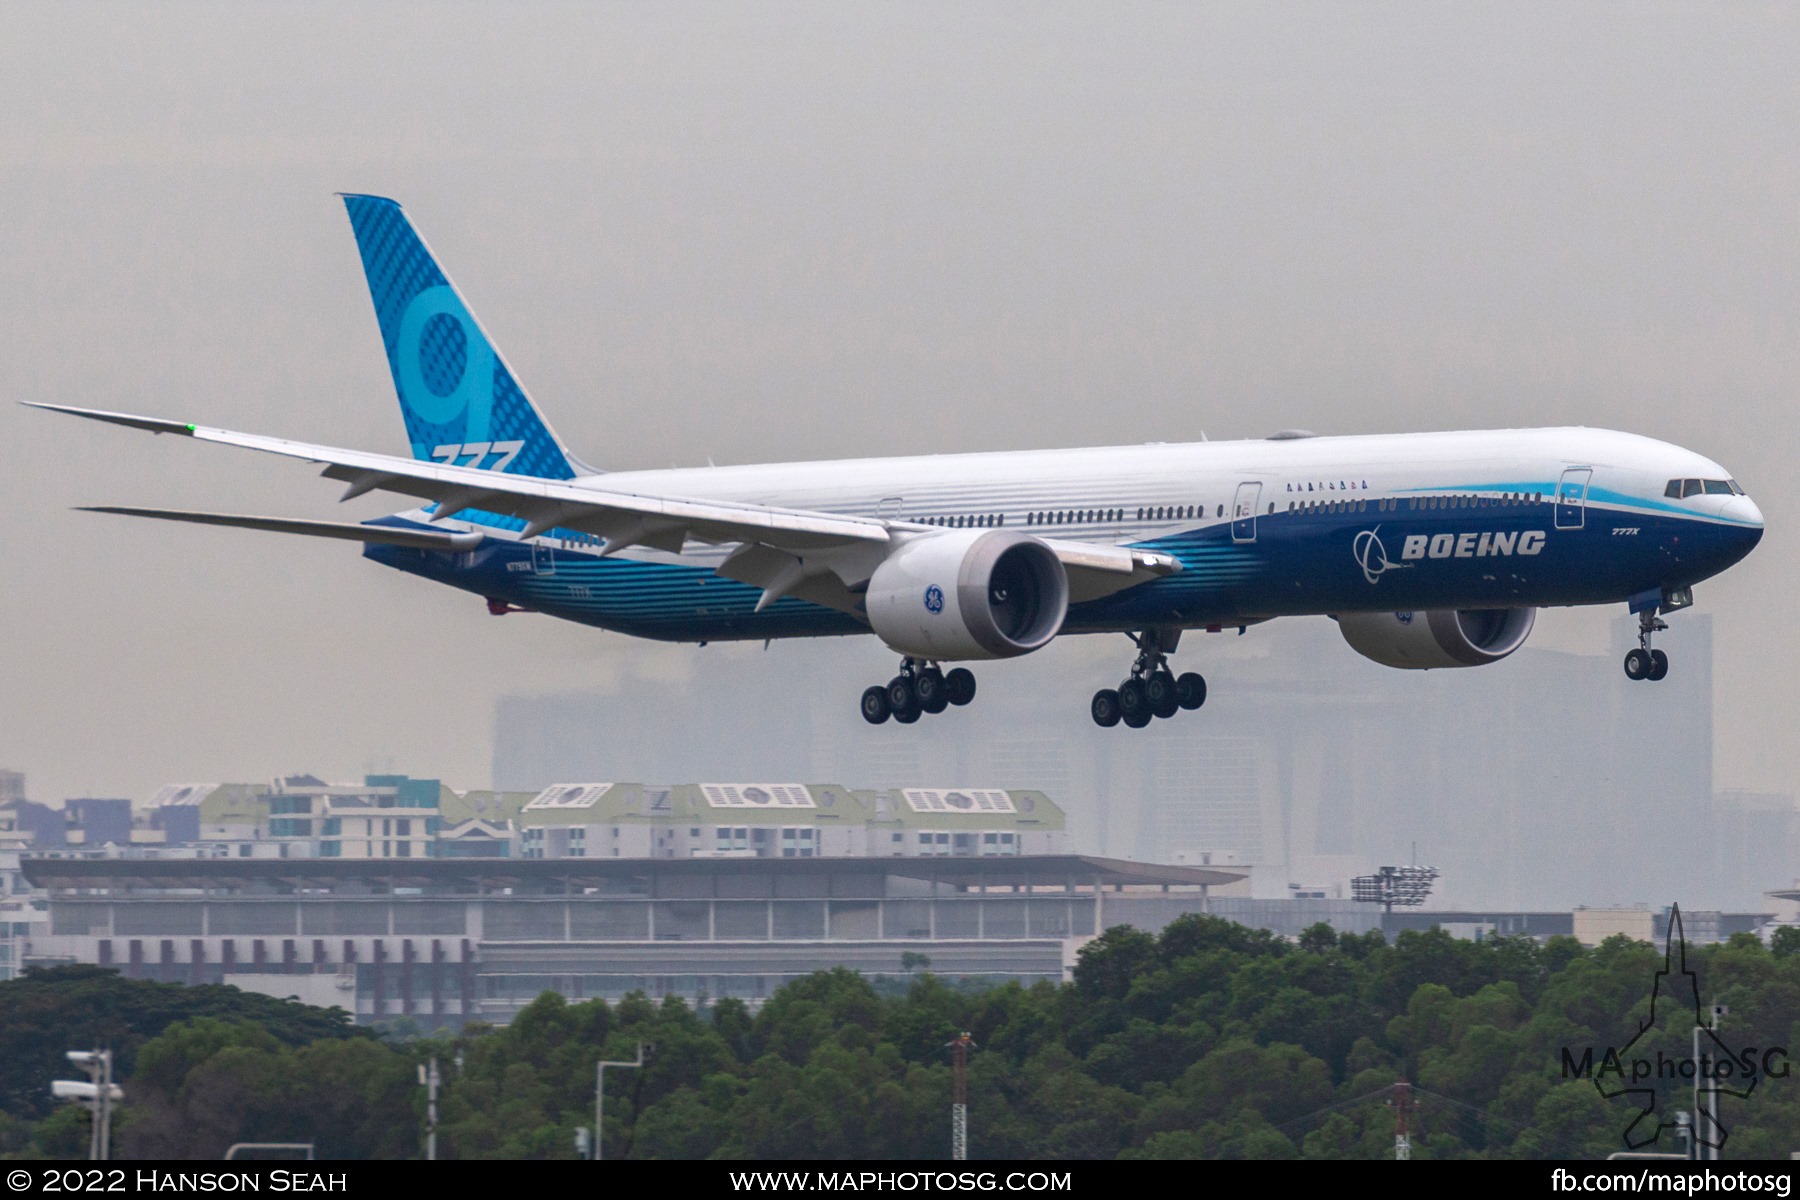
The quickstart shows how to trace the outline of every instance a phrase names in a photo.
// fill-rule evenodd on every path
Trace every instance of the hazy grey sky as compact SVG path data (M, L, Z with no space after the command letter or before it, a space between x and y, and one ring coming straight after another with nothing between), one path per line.
M584 457L611 467L1246 436L1298 425L1327 433L1577 423L1631 429L1690 446L1727 464L1765 509L1770 533L1752 559L1697 594L1718 622L1719 785L1794 791L1799 632L1790 616L1800 485L1788 469L1800 417L1800 11L1790 5L592 4L8 5L0 9L0 396L136 410L343 445L400 451L402 429L338 189L400 197L540 403ZM477 599L372 566L344 546L69 513L74 503L143 503L328 517L373 515L299 465L55 418L4 404L0 419L0 764L28 771L35 797L147 793L170 778L258 778L302 768L342 777L384 764L473 786L487 782L495 696L635 678L699 678L700 655L534 618L490 619ZM865 639L804 685L854 695L891 671L891 655ZM1551 613L1538 628L1552 645L1605 646L1602 617Z

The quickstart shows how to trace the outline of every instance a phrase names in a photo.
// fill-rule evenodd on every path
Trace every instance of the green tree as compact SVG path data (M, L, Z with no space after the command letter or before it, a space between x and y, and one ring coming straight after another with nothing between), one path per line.
M66 1050L99 1047L114 1050L116 1076L130 1076L138 1048L177 1022L204 1016L253 1023L277 1042L294 1047L321 1038L365 1038L373 1035L357 1028L343 1010L316 1008L219 985L191 986L125 979L114 969L73 964L51 968L28 968L20 977L0 983L0 1110L18 1117L33 1118L47 1116L55 1106L46 1083L66 1072Z

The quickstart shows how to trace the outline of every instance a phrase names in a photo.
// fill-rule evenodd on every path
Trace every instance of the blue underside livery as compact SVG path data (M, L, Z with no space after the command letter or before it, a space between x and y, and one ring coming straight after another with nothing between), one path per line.
M1760 528L1587 505L1579 528L1557 528L1552 503L1425 512L1282 512L1257 519L1255 541L1234 543L1229 522L1137 543L1139 547L1174 555L1184 564L1181 572L1070 608L1063 632L1074 633L1153 627L1206 627L1305 613L1574 605L1615 602L1651 589L1684 587L1721 571L1747 554L1761 537ZM710 566L609 557L559 544L566 531L556 531L537 545L490 537L475 550L457 555L368 545L365 555L388 566L536 611L633 635L674 642L842 635L869 631L858 616L787 597L756 613L759 589L717 576ZM1409 539L1424 539L1420 557L1404 558Z

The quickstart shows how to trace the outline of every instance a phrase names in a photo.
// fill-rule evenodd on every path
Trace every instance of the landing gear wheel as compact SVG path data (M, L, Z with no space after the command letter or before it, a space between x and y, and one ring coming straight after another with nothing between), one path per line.
M1629 679L1658 681L1664 678L1668 671L1668 656L1663 651L1652 648L1652 639L1655 633L1666 630L1668 626L1658 615L1658 609L1650 608L1638 613L1639 631L1639 648L1629 652L1625 659L1625 672Z
M861 698L860 709L863 718L871 724L878 725L888 720L892 712L886 688L878 685L866 689Z
M1117 690L1121 716L1127 725L1139 727L1150 719L1151 711L1144 683L1137 679L1128 679L1121 684ZM1140 723L1134 723L1135 719L1141 716L1144 720Z
M1155 717L1165 719L1173 717L1180 707L1176 680L1170 671L1163 669L1152 672L1144 681L1145 694L1150 710Z
M1204 705L1207 691L1206 683L1201 674L1190 672L1177 677L1176 688L1180 708L1189 711L1197 710Z
M1091 703L1091 714L1096 724L1104 728L1109 728L1119 724L1122 716L1119 692L1112 689L1103 689L1095 693Z
M912 724L928 713L941 713L952 703L966 704L973 698L975 690L974 676L961 667L946 674L926 660L908 656L901 660L899 673L886 684L867 689L861 698L860 711L869 724L880 724L891 718L901 724Z
M946 680L943 674L935 668L928 668L915 673L913 687L920 708L926 713L934 714L943 712L949 705Z
M946 694L951 705L962 706L969 704L976 694L976 678L967 668L954 668L944 676Z

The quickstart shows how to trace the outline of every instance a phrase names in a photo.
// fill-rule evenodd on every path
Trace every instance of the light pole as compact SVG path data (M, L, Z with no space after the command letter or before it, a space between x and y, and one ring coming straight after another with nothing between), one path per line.
M1393 1105L1396 1117L1395 1148L1395 1161L1410 1161L1411 1149L1409 1118L1411 1105L1410 1082L1401 1078L1394 1086L1395 1091Z
M114 1104L123 1099L122 1089L112 1082L112 1052L108 1050L70 1051L65 1055L69 1061L89 1073L91 1082L57 1080L52 1082L51 1090L54 1097L78 1102L90 1107L93 1117L90 1140L90 1161L104 1161L110 1156L110 1123Z
M1720 1156L1719 1089L1718 1062L1702 1058L1701 1034L1704 1030L1716 1033L1729 1010L1726 1006L1715 1003L1711 1009L1709 1025L1696 1025L1693 1030L1694 1096L1694 1157L1701 1160L1718 1160Z
M429 1060L429 1065L421 1064L418 1069L420 1085L427 1087L428 1097L426 1155L427 1162L436 1160L438 1117L438 1094L441 1081L437 1059L434 1054Z
M603 1159L603 1128L604 1072L608 1067L621 1068L640 1068L644 1065L645 1055L645 1044L640 1041L637 1045L637 1055L635 1061L598 1061L597 1066L596 1107L596 1118L593 1159L598 1162Z

